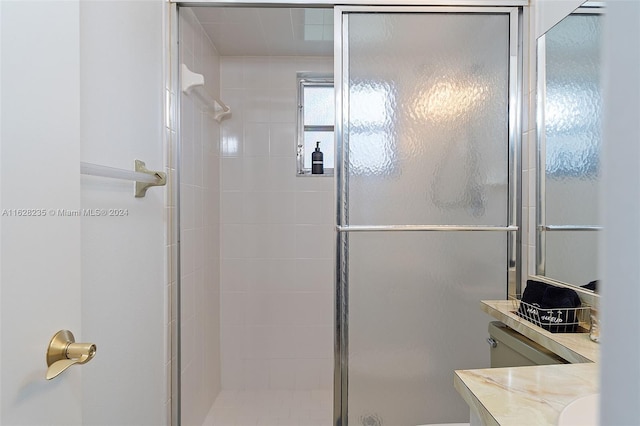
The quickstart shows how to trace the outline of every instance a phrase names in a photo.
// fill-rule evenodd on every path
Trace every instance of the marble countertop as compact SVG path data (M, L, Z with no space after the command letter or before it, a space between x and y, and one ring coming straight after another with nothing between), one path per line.
M515 314L514 301L508 300L496 300L492 301L481 301L481 309L501 322L544 347L554 353L565 359L571 363L598 362L600 354L599 345L591 341L588 333L552 333L539 327Z
M567 360L573 364L467 370L455 371L454 384L456 389L485 425L519 426L530 425L556 425L562 410L574 400L599 391L598 375L599 345L589 340L588 333L551 333L524 320L512 313L513 301L501 300L499 301L482 301L482 310L524 335Z

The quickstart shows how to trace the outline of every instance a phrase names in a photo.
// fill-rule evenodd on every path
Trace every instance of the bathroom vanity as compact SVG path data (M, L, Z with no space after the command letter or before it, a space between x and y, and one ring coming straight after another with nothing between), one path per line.
M531 425L557 425L562 410L577 399L599 392L598 373L599 345L591 341L588 333L551 333L515 315L513 302L508 300L481 301L481 309L501 322L571 363L571 364L465 370L456 370L454 378L454 387L468 404L471 411L472 424L514 426Z

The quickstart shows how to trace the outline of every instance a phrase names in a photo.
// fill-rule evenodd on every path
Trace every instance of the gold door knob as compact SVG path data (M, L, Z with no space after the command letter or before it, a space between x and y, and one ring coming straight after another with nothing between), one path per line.
M83 364L91 360L95 355L97 349L95 344L89 343L75 343L75 339L72 333L67 330L61 330L54 335L49 344L47 352L47 362L48 368L45 379L50 380L54 378L71 366L75 364Z

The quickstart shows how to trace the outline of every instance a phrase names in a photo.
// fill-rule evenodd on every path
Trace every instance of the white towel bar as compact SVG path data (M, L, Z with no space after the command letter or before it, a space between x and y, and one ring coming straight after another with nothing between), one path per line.
M162 186L166 185L166 174L163 172L147 170L144 162L139 160L135 160L135 170L120 169L111 167L84 162L80 162L80 170L81 174L95 176L134 181L136 184L135 197L144 197L148 188L154 186Z

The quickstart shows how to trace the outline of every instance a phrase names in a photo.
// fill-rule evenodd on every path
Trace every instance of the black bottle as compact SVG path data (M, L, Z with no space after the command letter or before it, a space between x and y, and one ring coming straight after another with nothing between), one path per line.
M320 141L316 141L317 146L312 154L312 174L322 174L324 173L323 162L323 153L321 152L319 147Z

